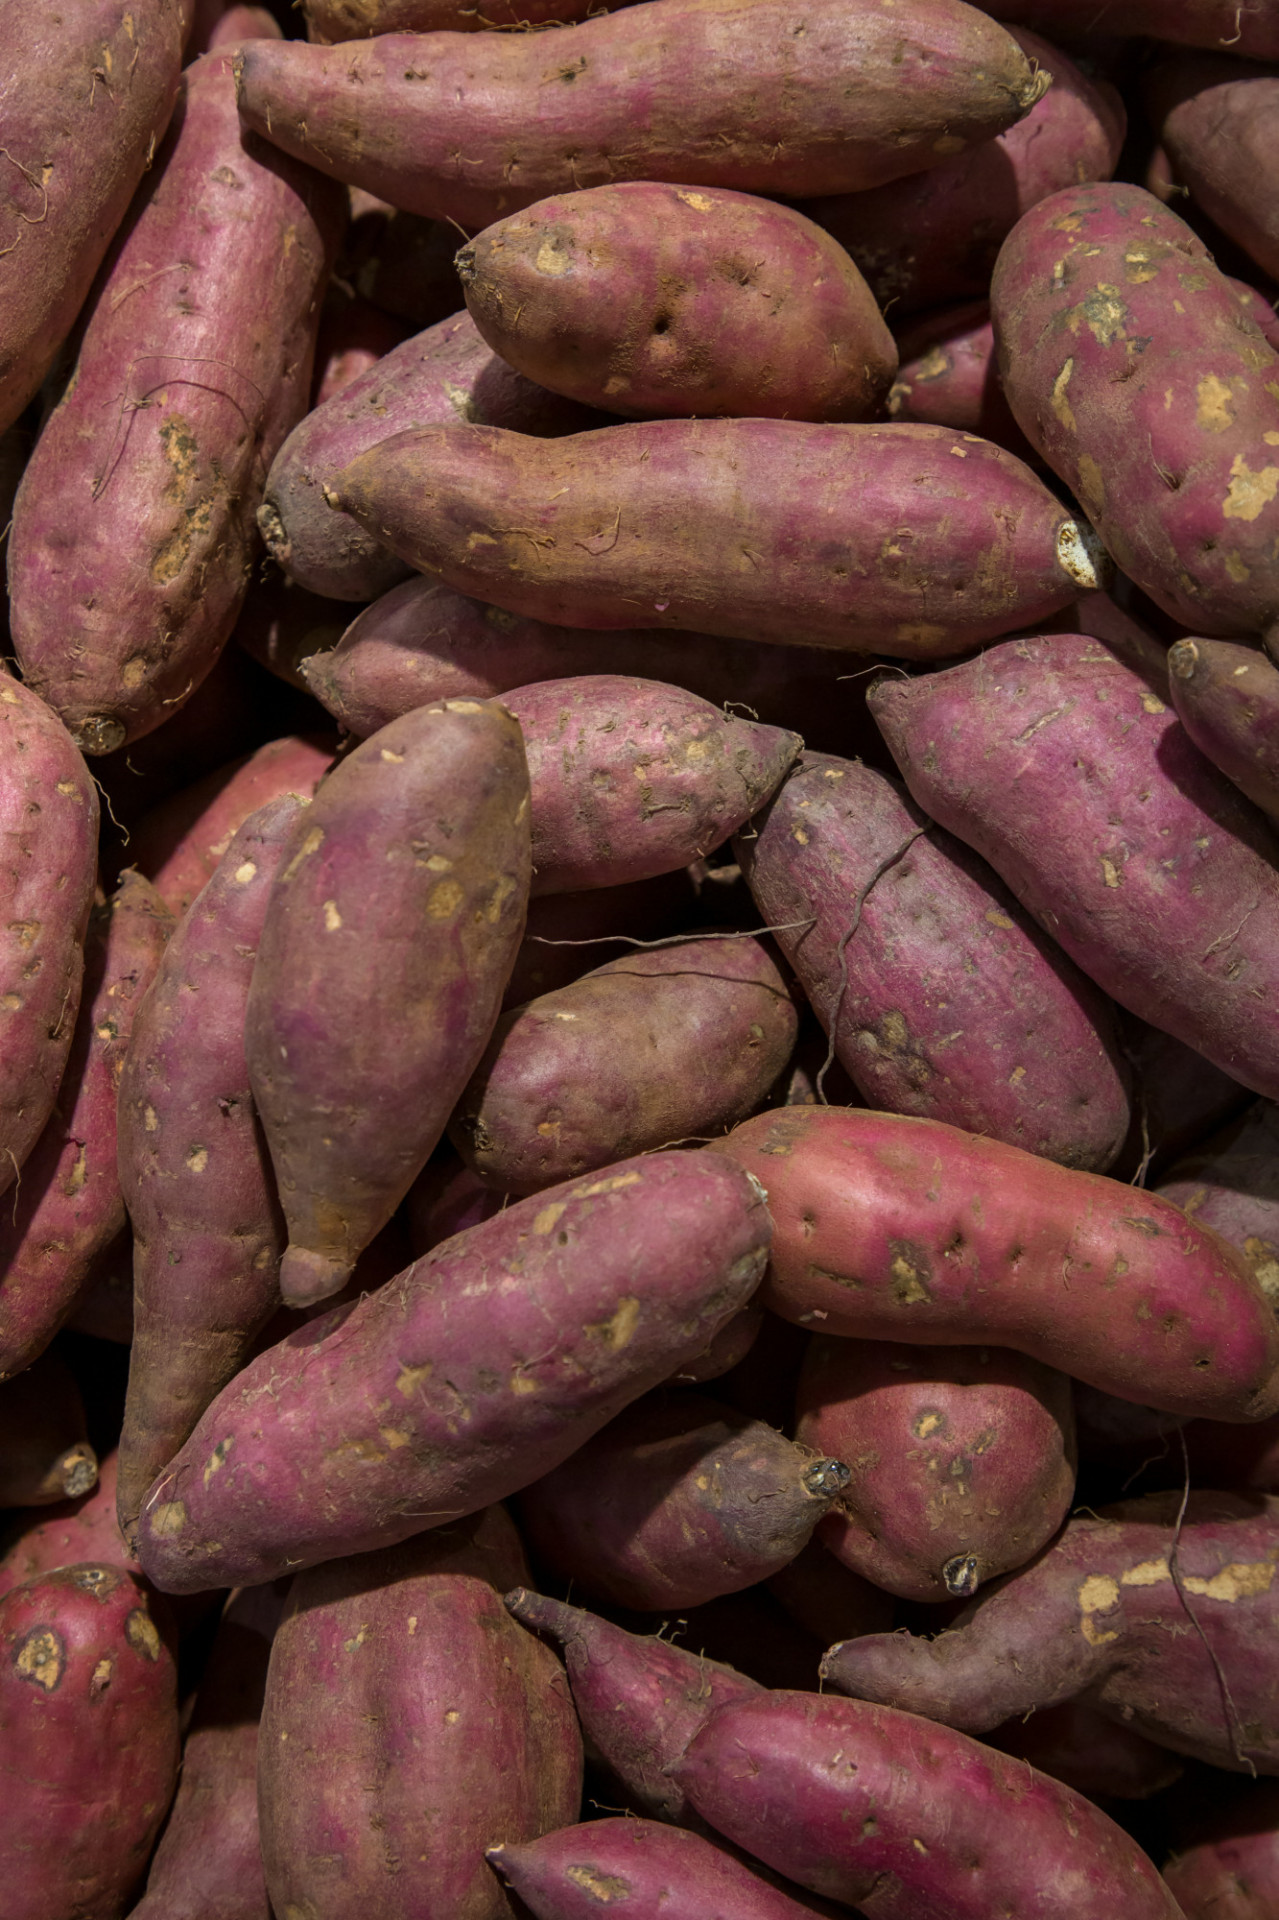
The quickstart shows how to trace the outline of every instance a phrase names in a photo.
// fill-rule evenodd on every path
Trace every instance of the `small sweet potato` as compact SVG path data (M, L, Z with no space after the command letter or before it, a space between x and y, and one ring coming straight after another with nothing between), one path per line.
M1153 1797L1180 1778L1185 1768L1173 1754L1082 1700L1071 1700L1026 1716L1018 1716L984 1736L987 1744L1017 1757L1091 1799L1137 1801Z
M1179 182L1190 190L1196 205L1272 279L1279 278L1279 212L1267 184L1279 163L1279 75L1259 69L1246 60L1201 52L1168 57L1148 75L1144 90L1149 117Z
M54 1570L86 1562L120 1566L141 1577L141 1571L130 1553L119 1528L116 1507L116 1475L118 1455L114 1450L101 1461L95 1486L77 1498L14 1515L0 1543L0 1594Z
M1188 638L1178 641L1169 651L1170 687L1173 705L1187 733L1203 754L1272 819L1279 819L1279 668L1258 649L1225 641Z
M1205 1139L1169 1169L1159 1185L1158 1193L1183 1209L1189 1218L1221 1235L1242 1252L1271 1301L1279 1308L1279 1110L1269 1101L1258 1101L1224 1128Z
M1233 1781L1229 1804L1205 1811L1179 1835L1177 1848L1162 1870L1186 1920L1269 1920L1279 1909L1279 1784L1267 1779L1250 1785Z
M48 1506L90 1492L98 1479L98 1462L93 1448L88 1444L85 1411L75 1379L57 1350L49 1347L35 1362L0 1386L0 1508Z
M1186 1415L1242 1422L1264 1419L1279 1408L1279 1328L1271 1306L1244 1257L1167 1201L1095 1174L1070 1171L1009 1146L927 1120L828 1107L794 1107L756 1115L708 1151L728 1153L766 1184L774 1227L771 1259L759 1302L792 1321L828 1334L929 1345L1007 1345L1124 1399Z
M999 382L994 333L986 300L932 312L898 333L899 369L886 401L888 414L894 421L936 424L992 440L1025 462L1038 459L1013 416Z

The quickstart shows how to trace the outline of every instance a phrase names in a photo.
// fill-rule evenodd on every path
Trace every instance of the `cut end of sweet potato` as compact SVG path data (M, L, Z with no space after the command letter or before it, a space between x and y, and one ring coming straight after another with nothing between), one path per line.
M1083 593L1106 589L1113 578L1114 569L1109 555L1094 530L1085 520L1066 519L1058 530L1056 542L1058 558L1061 566Z

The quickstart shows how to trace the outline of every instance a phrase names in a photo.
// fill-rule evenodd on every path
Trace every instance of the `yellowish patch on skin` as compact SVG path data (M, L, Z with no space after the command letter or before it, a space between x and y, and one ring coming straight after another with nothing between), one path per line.
M379 1433L388 1449L394 1451L410 1444L411 1436L407 1431L393 1428L380 1428Z
M913 1430L917 1438L926 1439L945 1425L943 1415L935 1411L930 1411L921 1415L914 1425Z
M203 1474L203 1483L207 1489L211 1480L222 1468L234 1444L234 1436L224 1439L215 1445Z
M183 1502L179 1501L162 1503L152 1510L150 1517L150 1531L156 1538L170 1538L177 1537L186 1525L187 1511Z
M984 916L988 923L1002 930L1013 930L1014 922L1007 916L1000 911L992 908L986 911Z
M90 1684L90 1698L98 1698L110 1684L114 1673L114 1663L111 1657L105 1655L96 1663Z
M209 1158L208 1149L203 1146L196 1146L186 1155L186 1165L191 1172L199 1174L206 1170Z
M1122 871L1115 863L1105 856L1101 856L1101 864L1106 886L1111 889L1118 889L1122 883Z
M344 1650L348 1652L358 1651L365 1644L369 1630L367 1623L361 1623L354 1636L344 1641Z
M965 150L967 144L963 138L953 134L942 134L933 144L933 151L942 156L952 156Z
M446 711L467 714L479 713L483 711L482 707L477 701L461 699L454 699L443 702Z
M894 1283L895 1298L902 1304L907 1305L929 1301L930 1295L917 1269L900 1253L893 1258L890 1268L890 1274Z
M458 882L449 880L440 882L431 892L426 903L426 911L429 916L436 919L446 919L455 914L464 897L464 890Z
M450 871L455 863L451 859L441 854L433 854L423 863L429 871L440 873Z
M1279 466L1267 466L1255 471L1249 467L1245 457L1241 454L1236 456L1232 464L1230 485L1222 507L1223 518L1254 522L1279 491Z
M1251 570L1236 550L1230 550L1225 554L1224 561L1227 573L1231 580L1237 584L1244 584L1250 578Z
M936 644L944 640L947 632L943 627L930 623L900 623L896 630L896 639L903 645L924 647Z
M542 243L535 258L536 271L546 276L561 277L570 271L571 261L566 252L551 238L547 238Z
M252 861L244 861L235 871L233 877L235 883L243 886L249 884L257 874L257 864Z
M1229 1563L1210 1578L1183 1576L1183 1584L1187 1592L1214 1600L1232 1603L1267 1592L1273 1583L1275 1572L1274 1562L1269 1561L1254 1563Z
M639 1298L632 1296L622 1296L614 1312L607 1321L585 1326L583 1330L588 1334L602 1336L612 1351L618 1351L629 1343L639 1323L641 1309Z
M603 1179L574 1190L570 1198L579 1199L593 1197L621 1190L642 1183L642 1177L640 1173L633 1171L626 1174Z
M532 1226L532 1232L536 1235L549 1234L567 1209L567 1202L554 1202L544 1208L535 1216Z
M1076 419L1066 396L1066 389L1073 374L1075 362L1073 356L1067 359L1058 375L1053 387L1051 404L1055 414L1066 430L1074 434L1077 429Z
M1140 695L1142 705L1145 712L1152 715L1163 715L1167 710L1166 705L1152 692L1146 689Z
M160 1636L154 1623L148 1614L140 1609L135 1609L126 1617L125 1632L129 1645L144 1658L153 1663L159 1659L161 1648Z
M1234 424L1234 398L1230 386L1214 374L1207 374L1199 381L1196 392L1197 402L1196 423L1200 430L1207 432L1222 432Z
M513 1394L521 1396L532 1394L538 1391L538 1381L522 1370L522 1366L518 1365L513 1369L510 1384L510 1389Z
M35 1629L26 1639L19 1650L15 1663L17 1672L24 1678L33 1682L47 1692L52 1692L60 1680L64 1664L64 1650L57 1635L51 1629Z
M805 831L800 827L793 828L793 837L798 844L803 845L809 844L809 837Z
M380 750L380 757L383 762L391 764L404 764L405 756L385 747Z
M1094 519L1103 511L1106 503L1106 485L1100 466L1091 455L1084 453L1079 456L1079 488L1081 496Z
M584 1865L574 1865L565 1868L565 1876L602 1905L628 1899L632 1890L629 1882L618 1877L598 1873L594 1868Z
M340 930L343 923L335 901L328 900L323 903L323 912L325 928L330 932Z
M1119 1585L1111 1576L1093 1575L1087 1577L1078 1590L1077 1599L1080 1610L1080 1626L1084 1637L1092 1646L1101 1646L1118 1638L1117 1631L1099 1629L1094 1621L1094 1615L1108 1611L1116 1605L1120 1597Z
M402 1397L408 1398L418 1391L430 1378L433 1372L433 1363L427 1362L418 1365L402 1364L396 1379L396 1388Z
M284 882L292 879L303 862L319 849L325 838L323 830L312 827L305 836L300 847L280 877Z
M515 881L509 876L503 875L499 879L487 905L476 918L483 917L491 924L496 924L507 901L515 891Z
M1125 273L1129 283L1138 285L1147 283L1157 277L1159 266L1152 260L1151 249L1134 244L1127 248L1124 255Z
M703 212L713 212L713 202L704 196L689 190L676 188L675 197L695 210Z
M1141 1562L1121 1573L1120 1582L1122 1586L1143 1588L1153 1586L1171 1579L1171 1571L1166 1559Z

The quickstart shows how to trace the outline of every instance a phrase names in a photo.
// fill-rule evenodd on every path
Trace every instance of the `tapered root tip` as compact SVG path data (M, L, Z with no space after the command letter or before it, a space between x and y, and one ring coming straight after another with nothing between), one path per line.
M283 1303L289 1307L304 1308L328 1299L341 1290L350 1276L352 1264L307 1249L290 1246L283 1257L280 1272L280 1290Z

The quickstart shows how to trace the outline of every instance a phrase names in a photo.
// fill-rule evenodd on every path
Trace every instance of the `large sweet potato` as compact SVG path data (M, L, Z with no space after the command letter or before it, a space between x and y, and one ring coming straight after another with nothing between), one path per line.
M1178 641L1169 651L1169 682L1173 705L1193 743L1268 815L1279 820L1279 669L1260 650L1228 642L1188 638Z
M1179 182L1189 189L1196 205L1273 279L1279 277L1279 213L1267 185L1279 161L1279 76L1229 56L1196 54L1172 56L1155 69L1146 82L1146 101L1154 127ZM1279 57L1279 34L1273 57Z

